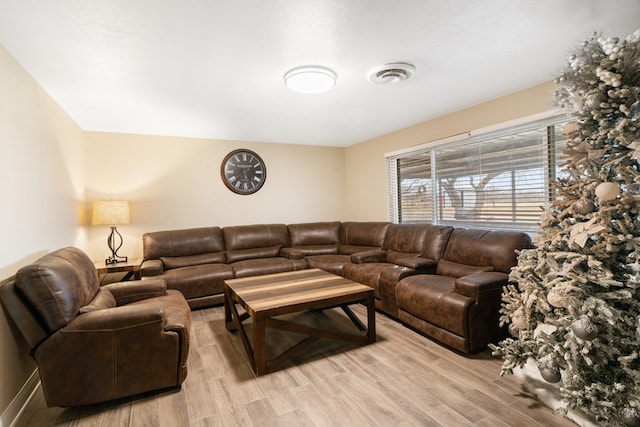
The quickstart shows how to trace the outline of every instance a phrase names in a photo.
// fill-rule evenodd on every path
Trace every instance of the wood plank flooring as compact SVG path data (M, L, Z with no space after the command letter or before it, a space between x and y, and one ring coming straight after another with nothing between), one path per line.
M575 426L570 420L557 415L523 390L513 377L499 377L500 360L491 357L489 350L470 356L463 356L424 337L377 312L377 342L363 347L340 342L320 341L296 360L273 373L258 377L252 371L239 335L225 330L223 306L193 311L193 321L187 379L181 389L152 394L141 397L76 408L47 408L40 390L15 425L20 426L242 426L512 426ZM340 309L292 315L288 319L313 324L333 325L337 328L355 328ZM297 335L280 331L269 331L267 338L269 355L273 356L299 339ZM352 309L361 319L366 320L366 309L356 304Z

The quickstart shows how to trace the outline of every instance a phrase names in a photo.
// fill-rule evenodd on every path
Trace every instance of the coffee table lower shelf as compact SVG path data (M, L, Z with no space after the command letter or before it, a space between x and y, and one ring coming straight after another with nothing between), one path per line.
M322 339L334 340L363 345L376 342L375 321L374 290L369 287L320 270L313 269L299 272L282 273L241 279L225 280L225 326L230 331L239 331L252 368L257 375L262 375L276 370L302 353L311 346ZM281 315L313 310L323 310L341 307L360 333L350 333L320 328L276 318ZM268 328L301 334L308 336L271 360L266 360L266 332ZM367 323L366 327L348 306L357 303L363 303L367 309ZM252 340L250 340L243 322L250 318L252 325ZM244 308L244 312L240 313L237 308L238 304Z

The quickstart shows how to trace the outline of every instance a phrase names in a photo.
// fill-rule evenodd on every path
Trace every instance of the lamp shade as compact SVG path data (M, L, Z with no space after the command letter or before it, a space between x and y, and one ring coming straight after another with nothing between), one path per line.
M92 218L92 225L107 225L130 224L130 207L128 201L118 200L105 200L101 201L93 201Z

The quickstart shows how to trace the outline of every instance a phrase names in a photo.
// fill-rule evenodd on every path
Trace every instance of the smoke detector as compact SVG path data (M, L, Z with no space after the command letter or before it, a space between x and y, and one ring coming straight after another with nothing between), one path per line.
M400 63L390 63L377 67L370 71L368 77L371 82L378 84L387 84L398 83L407 80L412 77L415 71L415 67L411 64L399 62Z

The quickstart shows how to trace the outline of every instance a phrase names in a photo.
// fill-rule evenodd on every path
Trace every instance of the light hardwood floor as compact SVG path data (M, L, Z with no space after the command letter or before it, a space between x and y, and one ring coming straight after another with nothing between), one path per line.
M575 426L570 420L557 415L523 390L514 377L499 377L501 360L491 357L489 350L470 356L463 356L424 337L377 312L377 342L363 347L337 342L321 341L296 360L278 371L258 378L251 369L239 335L225 330L223 306L193 311L192 339L188 365L189 373L181 389L130 399L78 408L47 408L39 390L19 420L16 426L37 426L58 425L83 426L374 426ZM331 323L338 329L353 326L342 312L335 310L290 316L307 323ZM276 331L267 336L271 356L297 340L298 336ZM366 319L366 310L361 306L352 306L361 319Z

